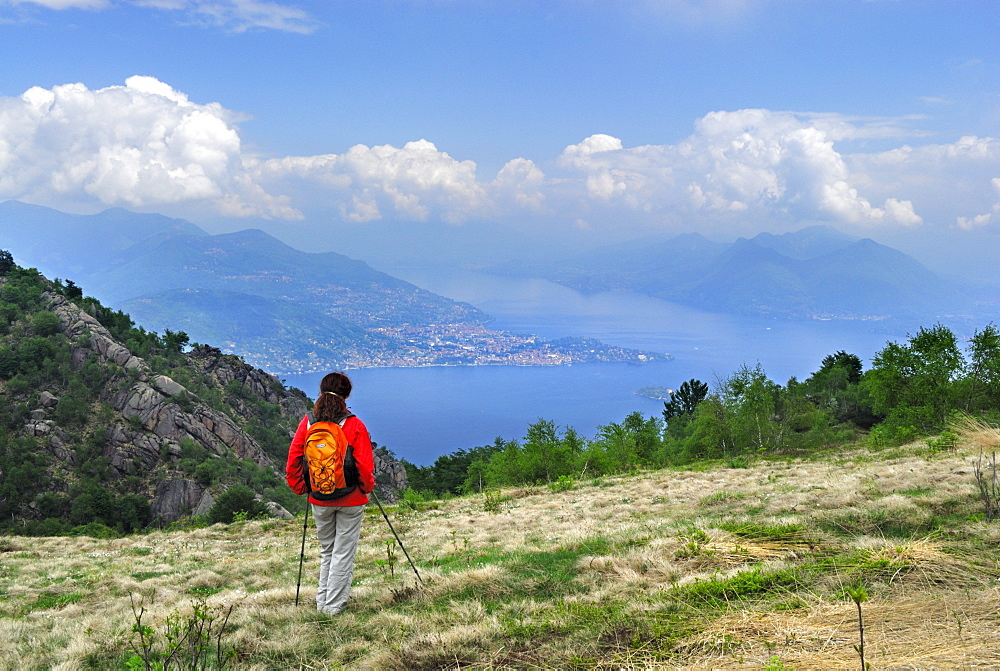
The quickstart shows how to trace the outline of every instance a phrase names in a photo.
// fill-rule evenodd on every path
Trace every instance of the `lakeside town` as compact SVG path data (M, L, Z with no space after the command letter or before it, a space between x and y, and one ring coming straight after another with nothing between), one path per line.
M638 364L671 359L669 354L636 350L607 344L591 338L574 337L545 341L534 335L517 334L489 329L477 324L455 323L456 324L387 326L371 330L385 338L380 346L363 343L343 348L343 358L335 363L347 369L386 367L457 366L549 366L596 362L633 362ZM310 351L256 352L249 355L257 366L284 374L303 374L330 369L331 361ZM328 343L315 343L324 346L316 349L328 350Z

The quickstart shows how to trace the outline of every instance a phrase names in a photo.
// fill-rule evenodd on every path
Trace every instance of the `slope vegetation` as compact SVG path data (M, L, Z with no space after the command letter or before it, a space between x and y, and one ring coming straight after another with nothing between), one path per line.
M16 267L7 255L0 258L0 390L3 406L0 421L0 528L55 534L90 523L128 533L155 521L168 523L211 504L214 496L233 483L249 485L260 494L290 500L280 474L289 434L306 410L305 393L284 387L278 379L208 345L183 353L184 334L167 331L164 337L135 327L130 318L82 295L77 287L49 281L34 270Z

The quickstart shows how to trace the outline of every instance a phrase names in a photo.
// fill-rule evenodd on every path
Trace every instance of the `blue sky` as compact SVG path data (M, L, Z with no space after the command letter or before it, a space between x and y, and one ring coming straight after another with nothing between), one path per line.
M212 231L261 227L289 240L331 240L395 228L474 240L481 230L513 230L565 249L645 236L697 231L720 237L782 232L818 222L899 246L926 261L961 261L965 270L985 276L1000 259L1000 3L964 2L817 0L677 0L502 2L483 0L299 1L229 0L0 0L0 199L17 199L77 213L117 207L182 216Z

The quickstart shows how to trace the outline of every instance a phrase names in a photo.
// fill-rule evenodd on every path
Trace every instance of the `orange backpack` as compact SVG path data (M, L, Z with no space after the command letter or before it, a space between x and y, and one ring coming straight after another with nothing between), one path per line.
M314 416L310 412L307 417L308 425L304 448L305 467L303 471L307 489L312 498L321 501L327 501L341 498L354 491L360 483L360 479L352 447L348 443L343 427L346 420L354 415L348 413L337 422L323 421L314 421Z

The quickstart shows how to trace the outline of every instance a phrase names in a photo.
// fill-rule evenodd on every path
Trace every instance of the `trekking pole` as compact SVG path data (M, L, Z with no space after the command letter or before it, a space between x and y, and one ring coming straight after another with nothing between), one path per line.
M307 497L304 520L302 542L300 558L300 564L298 573L298 577L296 589L296 593L295 606L297 607L299 603L299 594L301 582L304 557L304 549L305 545L310 505Z
M406 549L388 517L385 510L375 492L373 488L371 495L374 498L397 542L403 551L417 578L422 585L423 581L414 563L410 557Z

